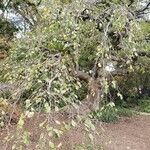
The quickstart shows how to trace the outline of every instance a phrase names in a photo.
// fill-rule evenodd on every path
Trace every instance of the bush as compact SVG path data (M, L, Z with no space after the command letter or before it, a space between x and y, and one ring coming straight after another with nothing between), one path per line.
M127 108L119 107L117 107L117 113L119 116L123 116L130 117L133 115L133 111Z
M133 111L127 108L121 107L116 107L114 103L111 102L107 104L103 107L102 107L101 111L95 112L92 114L93 117L103 122L109 123L116 122L118 121L119 117L125 116L126 117L131 117L134 113Z
M138 103L139 107L138 110L142 112L145 112L150 113L150 100L143 100L139 101L139 105Z
M106 105L102 107L101 111L97 112L94 113L94 118L95 116L98 120L109 123L111 122L115 122L118 121L119 117L117 113L117 110L114 104L114 103L111 102Z

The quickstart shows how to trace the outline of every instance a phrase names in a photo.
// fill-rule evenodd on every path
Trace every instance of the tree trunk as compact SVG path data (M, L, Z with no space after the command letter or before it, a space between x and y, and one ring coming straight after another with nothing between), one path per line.
M99 106L101 94L101 89L99 85L98 84L97 80L94 78L90 78L89 83L88 93L86 98L81 102L81 104L73 106L74 105L71 105L67 106L63 109L66 114L67 112L67 115L71 117L76 117L74 116L79 115L83 117L87 116L88 114L99 109Z

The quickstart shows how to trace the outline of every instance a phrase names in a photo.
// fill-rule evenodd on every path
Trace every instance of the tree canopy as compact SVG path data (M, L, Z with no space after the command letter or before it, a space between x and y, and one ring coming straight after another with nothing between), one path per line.
M127 76L137 71L145 72L145 70L149 65L150 50L149 39L149 21L144 14L148 13L148 9L150 4L145 2L143 7L138 1L119 1L114 0L110 1L85 1L81 2L77 1L50 1L42 1L37 4L32 3L29 1L19 1L9 2L7 5L12 8L21 15L27 23L32 24L33 21L37 14L39 15L38 22L36 19L36 26L21 39L16 39L10 51L11 52L10 56L5 65L5 69L10 71L4 76L5 80L17 85L20 88L12 95L18 95L19 92L19 99L36 103L39 103L43 101L49 104L52 103L58 103L57 107L78 102L80 96L89 109L96 110L99 103L108 92L109 94L110 88L116 88L118 97L123 98L118 86L116 78L118 76ZM30 17L24 13L23 16L20 11L24 11L21 6L28 6L23 9L30 9L30 6L38 14L30 13ZM81 89L85 90L83 96L80 95L82 90ZM29 18L33 18L30 23ZM15 100L18 97L14 96Z

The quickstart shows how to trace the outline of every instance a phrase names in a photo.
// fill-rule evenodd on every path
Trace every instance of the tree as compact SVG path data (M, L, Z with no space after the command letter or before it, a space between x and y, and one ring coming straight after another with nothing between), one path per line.
M108 93L110 87L116 88L118 92L116 95L122 99L122 96L117 87L115 79L115 76L125 76L131 72L139 65L141 57L145 57L149 58L149 34L148 29L149 21L144 16L149 7L150 3L148 2L144 7L134 0L124 1L119 1L115 0L107 1L103 1L86 1L81 2L77 1L62 2L47 1L41 2L41 7L37 10L41 17L40 17L35 28L30 32L27 33L25 37L21 39L17 39L12 48L11 55L6 63L9 64L6 69L10 71L5 77L8 81L17 85L17 90L13 93L12 97L15 100L24 100L25 104L33 103L38 106L41 102L48 111L49 105L54 109L68 105L70 106L65 108L67 112L72 113L75 111L83 115L87 115L89 112L99 110L100 102L103 99L104 95ZM87 87L86 93L83 100L79 101L80 90L86 85ZM110 69L109 65L114 67L109 72L106 67ZM29 107L32 105L26 105Z

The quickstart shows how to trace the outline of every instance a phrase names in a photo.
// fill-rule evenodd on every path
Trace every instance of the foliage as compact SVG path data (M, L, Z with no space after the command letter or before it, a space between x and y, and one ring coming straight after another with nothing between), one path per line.
M0 32L0 36L12 38L14 34L15 31L16 33L17 29L16 28L12 23L1 18L0 21L0 28L1 28Z
M146 100L140 99L138 105L138 111L150 113L150 101L148 100Z
M6 53L8 53L8 51L11 45L11 41L13 37L15 32L17 32L17 28L10 22L4 19L0 18L0 60L6 57Z
M128 108L118 107L117 108L117 114L121 117L122 116L129 117L133 116L134 112Z
M4 99L1 98L0 101L0 128L4 126L5 124L5 117L8 110L7 111L8 106L8 102Z
M16 39L12 48L10 57L6 64L8 72L5 77L9 82L14 83L19 82L20 89L22 94L21 98L23 101L30 100L36 102L37 104L41 101L46 101L50 98L52 102L56 98L58 102L67 99L67 103L72 100L76 101L76 92L82 84L82 83L73 77L70 73L73 69L73 67L77 67L80 70L97 78L98 82L100 81L101 86L105 85L106 94L109 87L107 79L109 77L103 68L107 66L107 62L111 60L113 49L117 59L121 57L124 58L124 53L128 53L128 57L131 59L135 52L130 49L137 49L137 44L133 44L136 39L132 37L137 37L143 36L143 33L140 29L140 23L134 19L129 23L128 13L126 9L122 4L115 2L111 4L114 8L111 10L113 15L108 18L114 23L110 26L109 26L110 22L107 21L107 17L102 20L102 25L108 27L103 29L102 31L96 27L95 21L89 18L84 22L84 15L74 16L75 13L80 13L80 9L86 8L85 3L80 4L72 2L68 5L57 2L53 7L48 7L54 2L47 2L42 4L44 8L39 10L42 16L41 20L34 30L27 33L25 37L21 39ZM86 11L84 11L85 15L91 15L95 18L100 17L98 14L105 13L103 6L100 5L96 6L90 3ZM117 41L112 41L117 35L112 35L116 32L122 34L122 29L127 28L125 23L126 19L129 24L130 30L118 45ZM121 65L128 69L132 65L132 61L127 64L122 63ZM142 33L142 35L136 35L135 29ZM123 49L116 51L119 44ZM101 73L102 75L104 80L101 80ZM90 7L94 10L92 11L88 8ZM70 95L66 95L69 91ZM73 7L69 7L70 4ZM130 41L131 37L133 41ZM118 14L120 14L119 19Z
M100 111L96 112L93 113L93 117L96 118L101 121L108 123L114 122L118 121L119 118L118 111L113 102L111 102L107 104L102 107Z
M101 121L108 123L114 122L118 121L119 117L124 117L122 116L129 117L130 117L134 115L134 112L128 108L121 107L115 106L113 102L112 102L105 104L101 109L101 110L97 112L95 112L91 115L95 118L96 118Z

